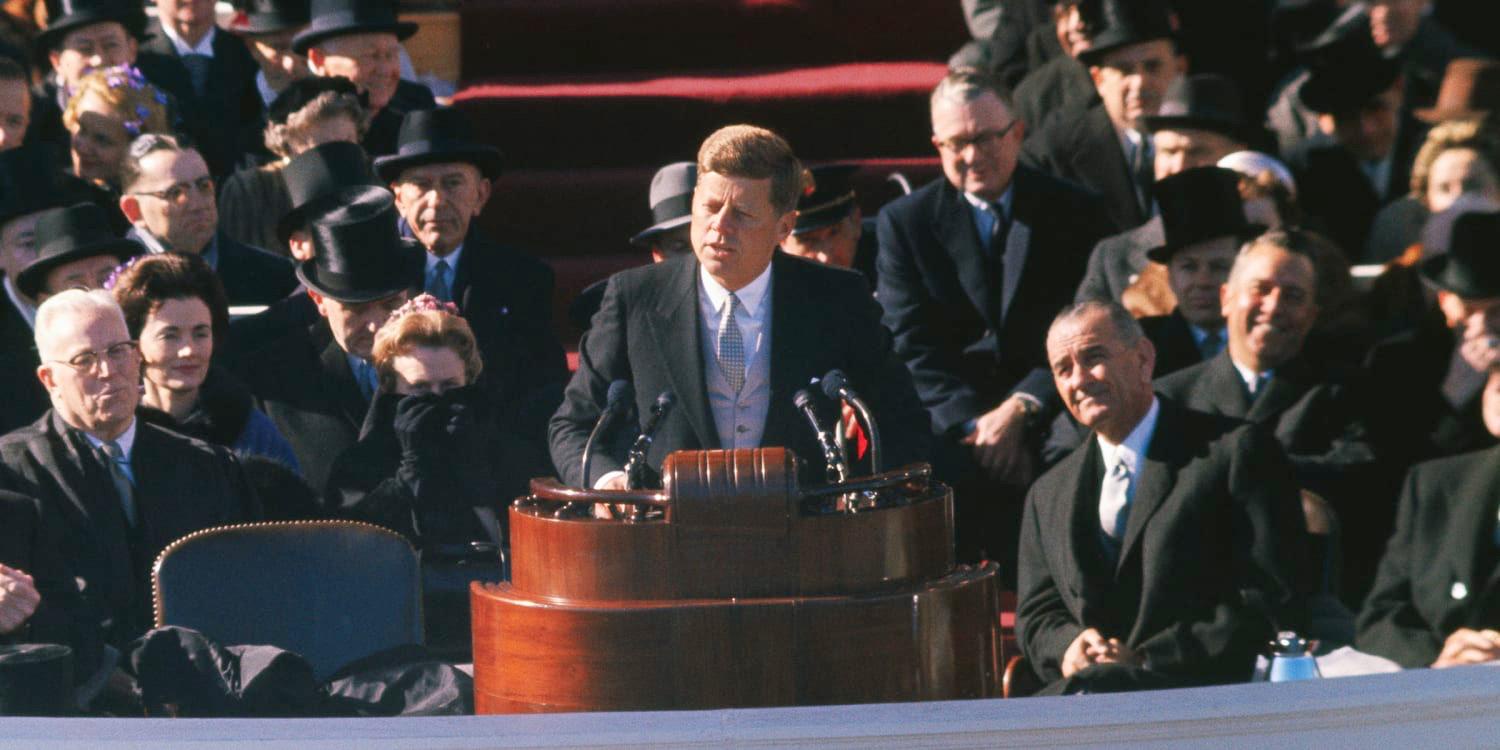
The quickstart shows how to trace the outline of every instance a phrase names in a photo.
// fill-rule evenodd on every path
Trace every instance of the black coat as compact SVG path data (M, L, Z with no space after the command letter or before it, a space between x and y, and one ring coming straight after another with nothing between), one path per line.
M1023 148L1021 162L1058 178L1076 183L1100 194L1113 233L1142 225L1149 217L1146 206L1142 206L1136 192L1136 178L1127 160L1118 134L1110 120L1102 100L1096 99L1085 108L1069 111L1066 116L1048 118L1043 125L1031 131Z
M361 144L371 158L396 153L398 146L398 139L401 123L407 113L417 110L427 110L436 108L436 101L431 91L424 85L401 79L390 102L373 117L368 131Z
M1381 409L1371 411L1371 424L1375 437L1386 453L1407 465L1419 460L1451 456L1494 445L1495 439L1484 426L1482 416L1482 387L1455 406L1443 393L1444 381L1453 362L1457 341L1453 332L1440 324L1427 323L1385 339L1372 348L1366 363L1379 394Z
M1248 680L1256 657L1278 626L1293 627L1298 607L1294 587L1305 537L1297 490L1276 444L1257 429L1224 418L1189 412L1164 399L1153 437L1144 455L1117 563L1111 568L1100 538L1098 505L1103 462L1092 434L1074 453L1036 481L1027 497L1021 535L1017 622L1019 645L1043 681L1059 681L1061 657L1082 630L1095 627L1107 638L1116 637L1145 658L1148 670L1177 684L1221 683Z
M1352 154L1342 146L1328 143L1326 139L1311 139L1288 158L1297 180L1299 204L1307 216L1318 221L1351 261L1357 261L1363 254L1375 216L1381 207L1409 193L1412 164L1425 136L1425 127L1407 115L1401 122L1393 149L1392 164L1384 194L1377 194Z
M1001 281L973 222L970 204L943 177L888 205L879 214L878 298L885 311L883 321L893 334L896 353L907 363L936 432L950 432L995 406L1014 389L1022 390L1047 403L1056 403L1056 394L1047 365L1044 338L1053 316L1071 301L1090 249L1109 229L1098 200L1078 188L1020 166L1013 180L1012 226L1007 243L1026 242L1025 262L1013 301L1002 318Z
M241 38L217 28L211 43L213 54L208 71L204 95L200 97L193 87L190 73L183 82L174 78L162 83L176 97L182 120L182 130L191 136L214 176L221 179L233 171L239 160L241 124L259 113L245 111L247 93L255 93L255 77L260 69ZM159 27L155 27L151 37L141 43L140 49L174 62L187 74L175 46Z
M1409 668L1428 666L1437 658L1447 637L1459 628L1500 628L1500 558L1494 538L1500 506L1500 448L1493 448L1418 464L1408 474L1403 484L1395 530L1379 565L1376 583L1358 617L1356 643L1358 649L1383 656Z
M1087 68L1074 58L1060 53L1027 74L1015 88L1013 94L1014 114L1024 122L1031 133L1048 126L1055 116L1076 117L1097 99L1097 91ZM1055 31L1049 26L1044 31L1056 48Z
M67 427L55 412L49 411L34 424L0 438L0 487L34 497L41 503L44 524L57 522L61 557L72 565L79 589L78 617L97 625L105 641L119 648L145 631L151 622L150 571L155 557L170 543L190 533L215 526L258 520L261 516L260 502L246 481L239 464L227 450L138 421L131 456L139 521L135 530L128 527L109 473L81 432Z
M21 628L0 638L0 643L55 643L70 646L74 652L74 682L80 683L88 679L99 665L103 653L101 635L96 624L79 617L81 601L70 561L64 558L58 534L61 530L54 513L47 516L48 523L43 523L43 511L36 498L0 489L0 563L30 574L41 598L37 609Z
M221 231L216 236L218 255L217 273L223 285L230 305L269 305L287 297L299 286L293 264L287 259L231 239Z
M36 374L40 359L35 347L33 331L22 315L8 299L0 299L0 390L7 395L0 407L0 435L32 422L50 407L50 401Z
M1146 317L1138 321L1155 348L1156 356L1153 378L1159 378L1201 363L1204 358L1188 323L1177 309L1168 315Z
M647 417L658 394L669 389L676 394L677 404L660 426L648 457L650 467L657 470L669 452L719 448L719 436L709 404L700 342L699 269L695 256L685 255L658 264L622 271L611 278L602 305L580 347L578 369L565 391L564 402L550 423L551 457L566 484L591 486L605 473L623 468L625 452L639 427L614 430L623 440L597 452L586 483L581 474L580 459L588 434L602 410L609 384L618 378L633 382L638 414ZM772 259L769 300L771 341L769 405L761 446L786 446L809 464L809 482L824 477L822 453L802 415L793 406L793 394L832 368L841 368L880 421L885 465L892 467L927 459L929 430L908 373L892 353L890 335L879 323L879 310L862 276L777 252Z
M1084 277L1077 290L1075 301L1119 301L1127 287L1134 282L1150 262L1146 252L1165 243L1164 226L1158 215L1132 229L1105 237L1096 244L1090 253Z

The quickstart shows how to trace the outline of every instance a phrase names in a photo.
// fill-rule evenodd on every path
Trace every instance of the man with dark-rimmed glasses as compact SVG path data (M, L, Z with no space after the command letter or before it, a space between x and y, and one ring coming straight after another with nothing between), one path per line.
M133 226L128 236L142 243L149 251L200 255L218 273L230 305L269 304L288 296L297 286L291 262L260 249L234 241L219 231L215 184L206 162L196 149L171 135L148 134L138 137L129 148L121 170L120 209Z
M895 337L895 352L907 362L943 447L937 469L957 489L959 555L972 560L984 553L1003 562L1013 560L1022 493L1031 476L1033 427L1058 407L1047 369L1043 341L1051 317L1068 303L1085 266L1090 247L1109 230L1102 206L1094 196L1017 163L1027 124L1014 117L1007 95L993 78L971 71L954 71L938 84L931 96L932 141L941 161L944 176L885 207L878 220L877 297L885 310L884 321Z

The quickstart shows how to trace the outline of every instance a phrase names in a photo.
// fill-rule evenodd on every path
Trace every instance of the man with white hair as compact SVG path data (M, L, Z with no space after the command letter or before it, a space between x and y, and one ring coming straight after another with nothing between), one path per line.
M141 361L119 306L107 291L68 290L47 299L38 309L34 337L41 360L37 372L53 407L33 424L0 437L0 488L35 498L40 507L39 535L49 541L75 577L62 585L72 590L51 590L37 580L40 602L33 617L65 622L77 655L78 678L88 678L101 657L99 643L118 650L150 627L149 570L156 555L171 542L200 529L258 519L261 507L234 457L225 450L137 420Z

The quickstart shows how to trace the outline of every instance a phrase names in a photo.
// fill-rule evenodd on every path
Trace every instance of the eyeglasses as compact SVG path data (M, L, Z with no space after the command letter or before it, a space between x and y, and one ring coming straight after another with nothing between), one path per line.
M1015 118L1003 128L997 130L985 131L970 137L955 137L938 141L939 147L954 153L961 152L970 146L974 146L979 149L987 149L993 147L1011 131L1021 120Z
M100 361L107 360L111 368L122 367L133 360L139 355L136 341L123 341L111 345L102 351L87 351L81 352L66 360L47 360L52 363L65 365L73 369L87 371L92 374L97 374Z
M194 181L177 183L158 191L138 191L131 194L150 196L175 204L180 204L185 202L190 193L203 197L211 197L215 195L215 182L211 176L203 176Z

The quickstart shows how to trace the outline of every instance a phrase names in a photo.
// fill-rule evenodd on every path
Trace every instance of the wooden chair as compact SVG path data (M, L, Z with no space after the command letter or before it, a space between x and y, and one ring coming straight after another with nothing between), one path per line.
M169 545L155 560L152 578L156 627L171 625L193 628L225 644L270 644L296 652L310 661L319 679L325 679L343 665L391 646L423 642L421 574L416 551L401 535L374 525L350 521L292 521L230 525L195 532Z

